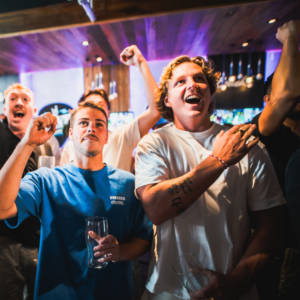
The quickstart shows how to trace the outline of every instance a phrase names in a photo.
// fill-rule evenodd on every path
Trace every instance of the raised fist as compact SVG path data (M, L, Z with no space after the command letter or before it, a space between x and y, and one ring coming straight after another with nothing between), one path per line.
M37 117L32 119L29 125L23 140L26 144L36 147L37 146L43 144L49 140L51 136L55 133L56 130L57 118L54 116L49 112Z
M145 60L142 54L138 48L137 46L133 45L124 49L120 55L120 60L125 64L129 66L130 65L140 66L141 62Z
M276 38L283 44L286 39L291 36L295 38L298 42L298 38L300 33L300 21L298 20L292 20L282 25L284 26L279 27L276 36Z

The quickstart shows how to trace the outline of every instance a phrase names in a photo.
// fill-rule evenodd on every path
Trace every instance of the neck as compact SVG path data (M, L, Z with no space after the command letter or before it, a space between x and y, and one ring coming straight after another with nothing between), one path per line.
M298 135L299 137L300 135L300 120L293 120L289 118L286 118L283 124L291 129L291 131Z
M106 166L105 165L103 162L102 155L102 151L98 154L94 156L88 156L83 154L79 152L75 149L75 156L73 161L73 165L81 169L87 170L90 171L97 171L102 169Z
M20 139L21 139L25 136L26 132L26 130L22 130L13 126L10 123L9 126L8 126L11 132Z
M208 114L199 119L199 116L195 117L191 117L188 119L182 120L180 121L175 115L174 119L174 123L176 128L180 130L192 132L202 132L207 130L211 127L212 123L210 120L209 116Z

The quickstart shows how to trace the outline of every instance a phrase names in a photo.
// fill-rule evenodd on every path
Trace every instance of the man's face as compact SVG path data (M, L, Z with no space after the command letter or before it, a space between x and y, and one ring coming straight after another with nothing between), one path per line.
M103 107L108 117L109 117L110 110L109 112L108 108L107 103L104 99L104 98L99 95L91 94L93 95L88 96L85 100L84 102L91 101L95 102L98 105Z
M80 110L76 113L73 128L70 128L69 137L74 143L75 149L82 154L89 157L93 157L99 154L102 150L108 139L107 126L105 115L100 111L96 109L87 107Z
M207 79L200 66L194 63L187 62L180 65L174 69L172 77L169 81L168 95L165 100L165 105L172 108L174 114L175 124L177 119L181 123L186 122L188 119L201 118L206 115L209 117L208 109L210 104L211 96Z
M4 111L5 117L6 115L8 121L9 127L14 128L21 131L26 131L28 126L31 119L36 113L36 107L34 107L33 95L26 90L18 89L12 89L8 94L5 99Z

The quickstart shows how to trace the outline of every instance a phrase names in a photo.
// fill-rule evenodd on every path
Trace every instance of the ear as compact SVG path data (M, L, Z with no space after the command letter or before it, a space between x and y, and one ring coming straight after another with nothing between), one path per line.
M36 116L37 114L37 108L35 106L33 109L33 116Z
M74 140L73 137L73 128L69 128L69 138L72 142Z
M5 105L3 109L3 113L7 118L7 113Z
M164 100L164 104L168 107L172 107L170 103L169 104L168 96L166 96Z
M108 142L108 132L107 130L105 143L106 145Z
M263 100L266 104L270 99L270 95L265 95L263 99Z

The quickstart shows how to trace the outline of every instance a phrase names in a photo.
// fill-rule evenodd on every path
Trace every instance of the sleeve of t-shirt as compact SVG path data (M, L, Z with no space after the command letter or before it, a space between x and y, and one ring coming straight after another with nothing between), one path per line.
M68 141L64 147L61 154L60 165L61 166L65 164L69 164L70 162L70 145L71 141Z
M140 140L140 133L138 123L138 119L136 118L130 123L125 125L118 128L117 128L115 132L113 132L113 138L118 137L119 139L123 139L124 144L129 148L132 153L134 147L135 149L137 145Z
M151 222L147 216L144 210L140 201L136 199L136 206L134 220L132 228L132 236L137 237L141 239L147 240L151 240L153 236L153 226Z
M247 187L247 196L248 206L250 211L255 211L268 209L276 206L281 205L286 203L281 189L279 185L275 171L267 151L265 147L262 143L260 143L252 149L249 154L249 169Z
M138 145L138 148L136 156L135 169L135 189L146 185L153 184L170 179L169 176L170 173L166 158L163 153L162 144L158 137L156 133L152 133L147 135L142 139Z
M40 177L36 172L32 172L27 174L21 181L19 192L17 197L15 201L17 208L17 216L13 218L7 219L5 221L9 228L15 228L19 226L24 220L31 216L35 216L39 217L39 210L41 203L41 190Z

